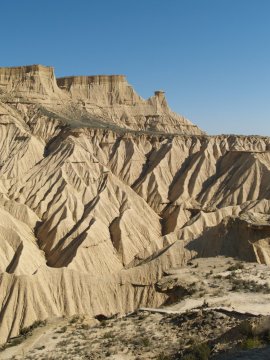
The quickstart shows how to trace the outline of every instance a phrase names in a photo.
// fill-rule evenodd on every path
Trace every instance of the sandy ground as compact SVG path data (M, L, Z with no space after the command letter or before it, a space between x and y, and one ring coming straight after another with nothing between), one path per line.
M148 359L171 360L180 359L197 344L207 343L211 349L211 357L224 360L237 358L239 350L239 359L267 359L269 348L258 349L249 355L241 350L241 343L245 337L236 330L241 322L254 319L270 314L269 268L262 265L247 263L240 263L228 258L196 259L185 268L179 269L171 269L157 286L162 291L171 295L169 303L161 308L157 309L141 309L134 313L121 318L107 319L101 321L84 317L62 318L48 320L46 325L34 330L23 338L21 344L9 347L0 353L0 359L25 359L29 360L88 359L94 360L103 359L131 360ZM221 355L225 351L233 350L234 354ZM265 346L266 342L259 345Z
M201 342L221 336L223 332L237 325L242 319L219 312L206 312L200 311L187 314L169 314L141 311L136 314L120 319L103 321L94 326L80 319L61 320L58 326L55 322L37 330L19 346L7 349L1 354L1 359L56 359L125 359L129 360L146 359L158 359L162 356L172 356L182 349L188 348L192 343ZM217 326L213 332L213 321Z

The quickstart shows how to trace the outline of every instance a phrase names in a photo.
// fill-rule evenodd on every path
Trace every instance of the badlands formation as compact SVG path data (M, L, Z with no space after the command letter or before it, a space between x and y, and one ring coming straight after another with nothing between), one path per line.
M122 75L78 76L55 79L53 68L37 65L12 68L0 68L0 281L0 345L19 334L21 330L37 321L65 316L81 315L98 318L124 315L140 308L157 308L182 297L178 290L184 286L180 268L185 268L194 258L229 257L242 261L270 265L270 138L261 136L241 136L231 135L209 136L188 120L170 110L163 91L157 91L147 100L141 99ZM269 295L265 293L262 301L263 315L270 314ZM241 303L235 295L233 306L226 302L227 310ZM191 274L190 286L199 279ZM241 311L252 311L252 303L249 308L242 306ZM267 278L262 280L262 285L267 285ZM254 311L261 312L259 304Z

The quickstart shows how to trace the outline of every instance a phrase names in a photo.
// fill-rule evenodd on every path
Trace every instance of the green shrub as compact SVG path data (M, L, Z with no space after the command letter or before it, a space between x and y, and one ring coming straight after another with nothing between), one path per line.
M156 359L159 360L169 360L172 358L170 357L163 352L159 354Z
M242 349L246 350L258 348L262 346L262 344L261 340L256 337L249 337L243 341L241 345Z
M241 334L246 336L248 337L252 337L253 335L252 327L249 321L247 320L242 321L239 325L239 330Z
M270 343L270 330L267 330L264 335L265 341L268 343Z
M192 347L189 352L185 356L184 354L183 360L208 360L210 355L211 351L209 347L206 343L201 343L203 344L199 344Z

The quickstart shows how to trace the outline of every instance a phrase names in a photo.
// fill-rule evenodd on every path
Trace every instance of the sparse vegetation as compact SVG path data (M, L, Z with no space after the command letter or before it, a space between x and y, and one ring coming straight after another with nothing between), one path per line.
M59 329L54 332L58 333L65 333L67 330L67 326L64 326Z
M250 337L246 339L241 343L241 348L245 350L248 350L261 347L263 344L261 340L257 337Z
M229 266L227 270L228 271L233 271L241 269L244 269L244 267L243 263L239 262L238 262L234 264Z
M148 347L152 344L151 343L150 339L146 336L142 336L142 337L135 338L132 342L136 347Z
M252 326L251 325L249 321L244 321L239 324L239 332L243 335L248 337L253 336Z
M59 342L58 342L56 346L59 347L65 347L66 346L71 342L67 339L63 340Z
M100 326L103 327L105 327L107 324L106 320L101 320L100 322Z
M187 354L186 354L181 358L184 360L208 360L211 352L210 348L207 343L203 343L201 344L195 345L189 350Z
M244 291L255 292L268 293L270 292L269 285L267 284L260 284L253 280L235 279L233 279L232 282L232 291Z
M46 325L47 321L45 320L36 320L32 325L20 329L20 332L18 337L11 338L4 344L0 347L0 351L2 351L10 347L16 346L22 343L27 337L32 335L33 330L39 327L44 326Z
M0 351L2 351L10 347L16 346L22 343L22 342L26 339L22 336L14 338L13 338L8 341L8 342L4 344L0 347Z
M202 312L173 315L162 315L152 314L142 317L140 311L134 316L123 319L106 321L106 327L92 327L90 332L79 323L75 327L67 321L67 326L63 326L56 332L67 332L64 336L55 337L55 330L52 334L51 338L53 342L55 356L59 359L67 358L67 355L84 359L104 359L115 354L120 354L126 351L139 359L146 359L146 354L158 360L209 360L211 353L211 348L208 342L211 336L219 336L217 331L213 330L213 326L219 328L222 326L229 327L235 326L235 320L230 317L222 316L215 311L207 310L202 310ZM255 338L252 333L252 328L249 321L242 321L238 329L243 339L240 347L247 350L261 346L265 344L269 338L268 332ZM36 352L32 353L30 357L25 357L26 360L35 359L43 359L47 356L46 343L41 343L40 346L35 348ZM153 321L157 321L157 316L161 321L156 323L157 328L152 329ZM126 329L121 328L124 321L126 325ZM170 339L175 339L171 342L168 342L168 332ZM48 354L51 353L48 346ZM16 339L15 343L21 341Z
M36 328L43 326L45 326L47 322L45 321L47 320L38 320L33 323L33 324L28 327L21 328L20 333L20 335L24 336L25 337L26 337L32 334L32 331Z
M81 329L86 330L88 330L92 327L88 324L83 323L82 325L81 323Z
M259 348L267 344L269 344L270 340L270 330L268 329L264 330L264 328L261 329L261 331L257 327L257 330L254 334L254 330L251 324L248 320L247 320L240 323L239 328L240 333L244 336L244 338L241 343L241 348L245 350L251 350L249 349ZM258 331L259 330L259 334L255 335Z
M110 339L114 337L114 332L112 331L108 331L110 332L106 332L103 336L104 339Z
M161 353L157 356L157 360L172 360L173 359L172 356L167 355L163 352Z
M194 298L197 299L201 293L206 293L198 311L189 311L183 314L161 314L154 312L140 310L124 318L107 318L103 314L93 321L78 315L68 318L61 318L58 327L52 326L50 339L46 338L49 342L48 347L46 341L38 342L32 353L26 354L25 359L32 360L45 359L50 356L59 359L64 359L68 356L80 359L88 359L92 360L109 358L114 355L126 354L134 359L181 360L208 360L214 354L232 349L238 351L243 349L247 350L263 346L270 342L270 332L265 330L265 322L259 323L255 317L251 322L249 316L238 313L227 314L225 310L211 310L211 302L208 297L209 293L218 297L230 289L232 285L243 286L242 292L251 291L246 289L251 286L255 287L257 277L262 285L265 281L260 280L261 273L256 268L253 272L232 270L231 272L226 272L227 264L217 265L216 269L208 265L203 268L202 275L208 274L207 284L203 282L190 281L190 287L196 289ZM31 327L22 329L22 334L18 339L14 339L8 346L16 345L25 339L31 332ZM222 334L237 334L234 342ZM216 281L217 274L225 281ZM196 269L191 269L196 278ZM32 327L42 324L35 323ZM47 347L42 349L41 345Z
M265 341L265 342L269 344L270 342L270 330L266 330L263 337Z
M81 317L78 315L74 315L69 321L70 324L74 324L78 322L80 319L81 321Z
M182 357L181 360L197 360L197 359L194 354L190 354L192 353L188 354L187 354Z

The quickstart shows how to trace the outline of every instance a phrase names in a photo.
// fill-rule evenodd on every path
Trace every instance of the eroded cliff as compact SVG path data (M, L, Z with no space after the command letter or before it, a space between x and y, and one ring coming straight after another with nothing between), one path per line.
M162 92L158 91L148 101L140 98L122 76L98 76L55 79L52 68L37 66L0 69L0 213L0 272L0 341L4 342L8 337L16 335L22 327L27 326L36 320L56 316L84 313L89 315L126 313L140 306L160 306L168 296L156 291L155 284L167 269L184 265L193 257L223 255L269 264L270 215L270 141L269 137L243 136L207 136L187 120L171 111Z

